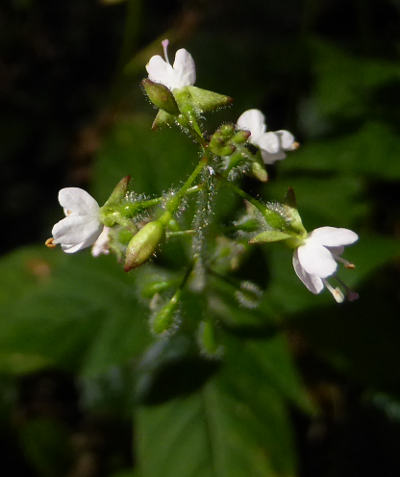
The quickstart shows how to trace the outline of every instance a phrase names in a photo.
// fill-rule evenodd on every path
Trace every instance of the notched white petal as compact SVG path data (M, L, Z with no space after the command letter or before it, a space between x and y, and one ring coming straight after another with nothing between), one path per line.
M305 244L298 247L298 258L301 265L307 273L315 275L321 278L325 278L333 274L336 270L337 264L330 251L315 240L308 238Z
M266 164L272 164L279 160L285 159L286 155L285 153L281 151L273 154L261 149L261 153L263 161Z
M195 64L194 60L192 56L187 50L182 48L176 52L175 58L173 66L174 74L174 80L176 84L175 88L181 88L187 86L194 85L196 78L196 71Z
M300 264L298 257L298 253L296 249L293 254L292 261L294 269L299 279L301 280L308 290L314 294L319 294L323 290L324 286L322 279L315 275L309 274L306 272Z
M146 66L146 71L147 69L149 79L154 82L163 84L168 87L170 87L171 77L173 73L172 66L168 63L159 55L154 55L150 60Z
M309 236L314 239L318 240L320 244L330 247L338 247L346 245L350 245L358 240L358 235L351 230L344 228L338 228L327 226L315 229Z
M258 144L260 148L271 154L275 154L279 152L280 150L280 139L278 135L274 132L267 132L263 134L258 138Z
M80 188L74 187L67 187L69 188L64 188L59 191L58 198L60 204L63 208L65 212L68 211L68 215L74 214L79 215L94 215L98 214L99 206L97 202L89 193L84 190Z
M264 133L266 129L265 120L265 116L260 110L256 109L250 109L241 114L237 121L237 125L238 129L247 130L251 132L250 141L254 143L253 141L257 141L258 137Z
M96 257L102 254L109 254L109 234L110 228L105 226L100 234L94 243L92 248L91 250L91 254L95 257Z
M294 145L295 139L293 135L293 134L286 130L279 130L275 133L279 136L280 140L281 148L285 150L289 151L294 149Z
M62 248L68 248L79 246L78 250L92 245L100 234L102 229L102 224L95 218L88 218L87 216L71 215L61 220L54 225L52 232L55 244L61 244Z

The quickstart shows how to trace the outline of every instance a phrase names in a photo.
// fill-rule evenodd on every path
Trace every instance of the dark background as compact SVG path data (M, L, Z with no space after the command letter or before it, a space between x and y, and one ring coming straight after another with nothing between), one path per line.
M289 128L309 151L309 160L271 170L272 178L296 180L307 190L313 185L300 179L309 175L335 181L335 164L331 161L348 148L352 151L338 160L341 177L348 186L318 200L318 195L304 194L305 215L311 225L318 226L324 214L332 226L349 226L367 237L379 235L394 240L399 239L399 147L398 140L400 109L399 27L400 7L399 1L254 1L121 2L114 4L92 0L3 0L0 9L0 164L1 252L6 254L28 244L44 242L58 217L57 190L67 185L92 187L102 195L106 181L96 165L109 132L128 116L140 117L154 113L138 88L147 59L159 49L157 41L169 35L173 48L185 46L195 57L199 86L233 96L236 104L228 111L211 117L211 123L235 118L245 109L255 106L266 112L270 129ZM377 271L363 279L360 294L369 298L353 309L345 308L342 317L349 318L349 324L336 329L337 311L311 312L299 312L290 336L299 369L320 412L312 417L295 410L291 411L301 477L399 476L400 410L398 291L399 263L388 258L377 260ZM130 419L117 411L120 394L105 414L82 405L81 385L77 384L78 373L60 366L45 366L33 372L12 372L2 365L1 472L5 475L71 476L130 475L116 472L130 468L135 461ZM65 427L65 438L73 448L73 458L52 447L51 430L25 428L32 418L54 419ZM45 458L31 450L37 432L47 435ZM359 254L366 262L374 253L371 249ZM261 190L253 182L247 186L257 193ZM341 342L340 353L336 354L335 338ZM327 200L326 210L317 204ZM335 207L344 209L335 215Z

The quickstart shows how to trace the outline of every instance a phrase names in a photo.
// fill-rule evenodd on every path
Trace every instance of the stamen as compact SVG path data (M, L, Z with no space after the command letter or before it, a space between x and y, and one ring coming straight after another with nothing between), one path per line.
M54 239L55 238L52 237L48 238L45 242L45 246L49 248L55 248L56 246L55 242L54 244Z
M294 142L293 143L291 147L292 147L292 150L296 150L300 147L300 143L296 141Z
M339 277L335 276L336 279L339 283L345 290L346 292L346 296L347 300L351 302L355 301L359 298L359 294L356 292L350 289Z
M330 292L337 303L343 303L345 298L344 294L343 293L339 287L333 288L326 279L323 279L323 281L325 285L329 292Z
M164 39L161 43L163 48L164 56L167 63L170 64L168 56L168 51L169 41L168 39Z
M346 269L355 269L356 265L352 263L340 256L331 252L336 261L342 263Z

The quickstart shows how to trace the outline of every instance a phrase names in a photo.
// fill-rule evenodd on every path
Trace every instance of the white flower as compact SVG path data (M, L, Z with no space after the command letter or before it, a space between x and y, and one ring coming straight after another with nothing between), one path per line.
M96 242L103 230L103 226L99 217L99 206L95 199L83 189L72 187L60 189L58 196L59 203L63 207L66 217L55 224L52 230L52 234L53 238L48 241L49 247L59 243L63 251L67 253L73 253L90 246Z
M164 52L165 60L159 55L156 55L152 57L146 66L149 79L154 82L162 84L171 90L183 88L183 87L193 85L196 79L196 73L194 60L190 53L184 49L179 49L176 53L173 65L169 62L167 50L169 42L168 40L163 40L162 44Z
M104 227L101 233L93 245L91 250L91 254L95 257L97 257L102 254L108 255L110 253L109 246L109 233L111 229L109 227L105 226Z
M340 257L346 245L350 245L358 240L358 235L354 232L348 229L331 227L326 226L316 229L310 233L303 243L294 251L293 258L293 266L297 275L310 292L316 294L320 293L325 286L332 294L336 301L341 302L345 299L340 287L333 288L327 281L327 277L335 274L337 267L337 262L342 262L348 268L354 268L354 265ZM348 299L355 299L359 296L351 291L336 277L340 284L349 291L347 295Z
M249 139L250 143L260 148L264 163L271 164L278 160L284 159L286 155L284 151L291 151L296 149L298 145L293 136L289 131L285 130L272 131L266 132L265 116L262 112L256 109L251 109L244 112L238 119L236 124L238 129L250 131L251 135Z

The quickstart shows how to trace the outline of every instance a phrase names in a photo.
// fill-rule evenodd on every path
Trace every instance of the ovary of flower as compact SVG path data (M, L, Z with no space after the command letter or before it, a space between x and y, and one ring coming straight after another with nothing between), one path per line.
M291 151L296 149L298 145L293 136L289 131L285 130L272 131L266 132L265 116L262 112L256 109L251 109L246 111L238 118L236 126L241 130L248 130L251 134L249 138L250 143L260 148L261 153L264 163L271 164L286 157L285 151Z
M350 245L358 240L358 235L354 232L348 229L331 227L326 226L316 229L311 232L300 246L296 248L293 254L293 266L297 275L310 292L317 294L319 293L326 287L331 293L337 302L342 302L345 298L340 288L334 288L327 282L327 277L335 274L337 267L337 262L341 262L348 268L354 268L354 265L342 258L341 255L346 245ZM352 299L356 299L356 293L348 293L348 298ZM341 281L340 283L347 288Z
M162 84L171 90L182 88L186 86L190 86L194 84L196 79L196 73L194 60L190 53L185 49L179 49L176 53L173 65L169 62L167 50L169 42L168 40L163 40L162 43L165 60L159 54L152 57L146 66L149 79L154 82Z
M90 246L94 244L102 232L103 226L99 218L99 206L95 199L83 189L72 187L60 189L58 196L59 203L63 207L66 217L55 224L52 230L53 239L51 241L52 244L59 244L64 252L69 253L73 253Z

